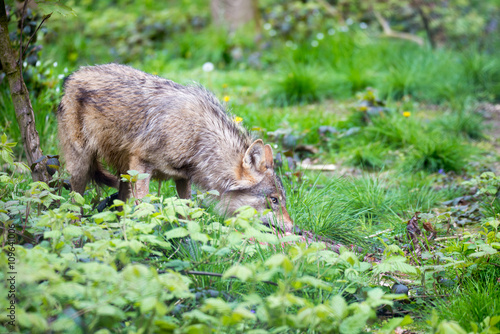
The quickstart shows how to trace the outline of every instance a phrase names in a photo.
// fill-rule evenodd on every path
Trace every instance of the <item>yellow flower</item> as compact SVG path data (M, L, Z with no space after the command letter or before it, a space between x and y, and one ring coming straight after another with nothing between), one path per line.
M230 97L226 95L226 96L223 97L224 102L228 102L230 99Z
M363 106L359 106L359 108L357 108L361 111L367 111L368 109L368 107L364 105Z
M238 124L242 122L243 120L241 117L237 116L234 118L234 121Z
M403 114L403 116L407 118L411 116L411 112L407 111L404 111Z
M222 86L223 89L224 87L224 89L228 87L228 86L225 82Z

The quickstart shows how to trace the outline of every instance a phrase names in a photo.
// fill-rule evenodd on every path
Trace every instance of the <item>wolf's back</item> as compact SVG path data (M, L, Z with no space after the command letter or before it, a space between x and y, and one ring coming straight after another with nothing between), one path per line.
M132 156L166 168L166 175L175 174L177 170L193 165L206 164L214 168L218 165L225 165L227 169L232 165L233 161L222 161L226 158L246 150L251 142L247 133L235 124L212 93L199 85L184 86L163 78L145 73L123 65L110 64L90 67L84 67L68 77L63 88L65 92L58 110L59 133L60 141L66 159L78 160L79 164L92 164L91 159L104 159L121 174L127 171Z

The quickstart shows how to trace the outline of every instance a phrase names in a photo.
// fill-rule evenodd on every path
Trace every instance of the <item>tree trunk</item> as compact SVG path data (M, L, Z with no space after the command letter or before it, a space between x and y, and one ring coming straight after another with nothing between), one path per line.
M254 20L256 24L256 29L259 30L260 28L257 0L211 0L211 4L212 22L218 26L227 26L231 32L244 24Z
M35 122L33 108L30 100L28 91L22 77L21 66L15 52L12 47L9 36L7 17L5 7L4 0L0 0L0 61L9 84L12 99L16 114L16 117L23 141L24 150L26 154L28 164L32 170L32 177L34 181L39 181L48 182L50 177L46 169L46 157L42 158L43 156L40 146L40 142L38 133L35 127Z

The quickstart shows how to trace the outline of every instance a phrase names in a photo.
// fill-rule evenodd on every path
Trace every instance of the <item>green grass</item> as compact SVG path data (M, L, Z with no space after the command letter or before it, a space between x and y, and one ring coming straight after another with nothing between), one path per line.
M486 317L492 317L500 314L500 290L496 281L499 274L498 270L486 273L479 273L476 277L467 279L465 283L459 288L452 292L449 297L439 302L436 307L437 312L442 319L454 320L459 323L462 327L468 331L472 331L471 322L477 324L479 328L483 328L481 324Z

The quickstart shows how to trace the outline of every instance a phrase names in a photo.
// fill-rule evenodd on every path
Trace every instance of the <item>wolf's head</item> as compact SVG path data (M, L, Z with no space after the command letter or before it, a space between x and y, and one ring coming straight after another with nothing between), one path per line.
M242 160L236 167L235 172L236 178L235 182L227 191L222 194L219 208L228 213L233 214L235 210L242 206L248 205L260 212L270 209L271 211L262 217L263 222L281 235L289 235L300 231L294 224L286 209L286 194L281 180L274 170L273 153L270 145L265 145L260 138L252 143L243 156Z

